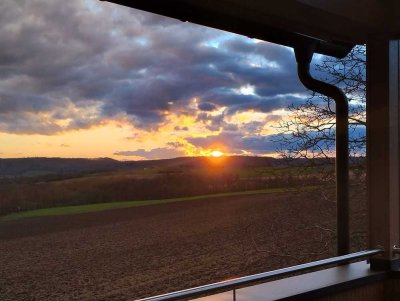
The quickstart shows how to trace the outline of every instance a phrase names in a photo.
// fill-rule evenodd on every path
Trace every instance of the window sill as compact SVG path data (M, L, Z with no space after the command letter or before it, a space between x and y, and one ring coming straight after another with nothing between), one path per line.
M366 261L355 263L344 265L323 270L286 278L279 280L247 287L236 290L236 301L261 301L294 300L301 300L305 299L316 298L349 289L387 279L388 273L384 272L371 271L369 265ZM197 301L229 301L233 300L233 291L227 292L197 299Z

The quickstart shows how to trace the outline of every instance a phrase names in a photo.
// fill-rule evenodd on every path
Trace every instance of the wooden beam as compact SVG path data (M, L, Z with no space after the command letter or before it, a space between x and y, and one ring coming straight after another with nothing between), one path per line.
M399 232L400 228L399 217L399 134L400 125L399 120L400 42L379 37L370 40L367 46L367 163L368 167L367 171L369 212L369 228L370 248L384 248L384 256L374 259L373 265L380 267L382 263L386 268L392 267L398 256L392 252L393 246L399 244Z

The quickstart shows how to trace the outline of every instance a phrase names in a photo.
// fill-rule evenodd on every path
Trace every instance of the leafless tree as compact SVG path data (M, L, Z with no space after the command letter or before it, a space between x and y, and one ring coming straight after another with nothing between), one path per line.
M280 123L278 128L281 134L277 141L280 145L280 154L287 159L312 159L307 166L318 164L324 167L319 170L319 175L330 186L334 181L334 175L332 166L335 146L335 104L333 100L320 94L312 93L305 103L298 105L293 105L288 108L290 112L289 117ZM314 67L313 73L316 78L340 87L348 97L349 103L349 126L350 138L349 143L350 155L354 162L362 163L362 160L356 161L359 156L365 154L366 138L365 130L366 120L366 45L355 46L345 59L337 59L330 57L322 57ZM365 243L366 220L365 209L365 172L362 165L357 164L359 168L352 167L350 176L351 184L351 199L352 215L358 218L351 221L352 243L352 248L361 249ZM315 193L319 192L319 201L326 204L334 202L335 198L332 189L327 189L328 186L321 186ZM326 236L332 234L334 229L330 226L319 224L312 226Z
M291 117L280 123L278 128L281 134L277 141L280 145L281 153L283 157L292 159L301 158L329 158L334 150L335 140L335 104L333 100L320 94L312 93L309 99L303 104L297 105L293 105L288 108L290 112ZM365 62L366 46L360 45L354 48L345 59L337 59L330 57L323 57L315 66L314 71L321 80L339 86L345 93L349 100L350 146L350 151L353 157L364 153L366 140L365 133L366 118L365 111L366 87L366 66Z

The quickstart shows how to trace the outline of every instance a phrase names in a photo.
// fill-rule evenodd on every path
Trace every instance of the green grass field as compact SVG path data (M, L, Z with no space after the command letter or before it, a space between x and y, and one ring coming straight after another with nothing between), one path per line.
M248 191L224 193L204 195L197 196L155 200L132 201L128 201L104 203L83 205L47 208L14 213L13 213L0 217L0 221L17 220L17 219L39 217L47 216L68 215L102 211L107 210L126 208L155 205L197 200L203 200L213 198L236 196L241 196L261 194L267 194L289 192L297 191L297 189L292 189L274 188L272 189L268 189ZM312 189L312 187L307 187L307 189Z

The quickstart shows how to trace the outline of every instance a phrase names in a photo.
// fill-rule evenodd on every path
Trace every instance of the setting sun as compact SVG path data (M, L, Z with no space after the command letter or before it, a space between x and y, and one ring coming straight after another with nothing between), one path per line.
M211 154L212 157L219 157L223 156L223 153L220 151L212 151Z

